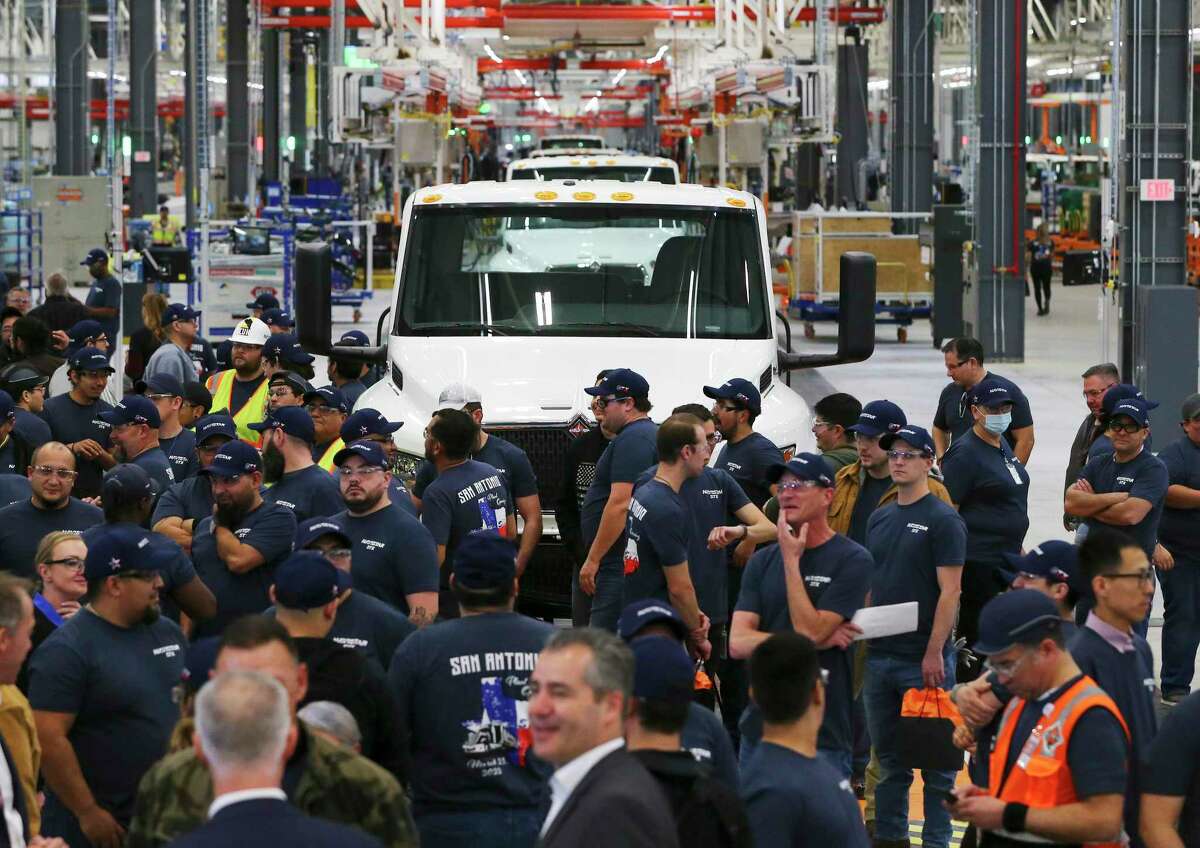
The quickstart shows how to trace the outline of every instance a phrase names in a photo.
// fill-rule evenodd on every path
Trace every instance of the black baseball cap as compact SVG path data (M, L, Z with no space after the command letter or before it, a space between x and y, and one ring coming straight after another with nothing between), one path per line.
M32 368L18 363L4 369L0 374L0 381L18 394L23 391L36 389L37 387L48 383L48 378Z
M109 258L108 253L102 248L97 247L90 250L81 263L81 266L87 266L95 263L101 261L107 262Z
M336 568L320 551L298 550L289 555L275 570L274 580L275 600L280 607L296 610L309 610L318 608L334 601L353 585L350 573Z
M885 399L872 401L864 406L857 423L846 430L849 432L858 433L871 438L878 437L886 433L896 431L907 424L906 415L898 405Z
M206 411L211 409L212 401L212 396L208 389L201 383L189 381L184 384L184 398L187 403L203 407Z
M633 640L641 630L653 623L664 623L671 627L681 641L688 636L688 628L679 613L668 603L655 599L644 599L628 604L621 612L617 628L619 636L627 642Z
M15 403L11 395L6 391L0 390L0 420L7 421L16 419L16 410Z
M254 301L246 304L246 308L264 310L276 308L280 308L280 302L275 296L269 293L261 293L256 297Z
M279 384L285 384L293 389L296 393L302 397L306 394L313 391L311 384L297 373L290 371L280 371L272 375L269 381L269 386L273 386Z
M786 463L778 463L770 467L766 473L766 480L771 483L777 483L784 473L789 472L801 480L812 481L826 488L831 488L834 484L833 476L827 462L819 455L807 452L802 452L797 454Z
M743 378L733 378L718 386L703 386L703 394L712 399L736 401L755 414L759 414L761 410L761 394L753 383Z
M466 589L483 590L503 588L511 585L516 576L516 547L493 530L478 530L467 534L459 543L454 556L453 573L456 583Z
M311 417L306 410L297 406L287 406L277 409L261 422L249 424L249 428L258 432L263 432L273 429L281 429L286 434L300 439L310 444L315 443L315 428Z
M329 518L320 516L307 519L298 525L294 541L294 550L300 550L305 549L324 536L335 536L349 549L353 544L342 525Z
M612 395L619 399L630 398L646 398L649 393L649 385L645 378L633 370L625 368L618 368L609 371L598 385L586 387L583 391L592 396L600 397Z
M1016 589L1004 593L994 598L984 606L979 619L979 639L972 648L975 653L987 656L1001 653L1019 644L1028 645L1035 644L1062 626L1062 620L1052 600L1042 593L1032 589Z

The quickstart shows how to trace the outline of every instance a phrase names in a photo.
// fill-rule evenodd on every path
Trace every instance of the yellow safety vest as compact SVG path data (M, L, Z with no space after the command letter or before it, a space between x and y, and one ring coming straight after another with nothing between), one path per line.
M328 472L332 473L334 457L345 445L344 441L340 438L335 438L317 462L317 465Z
M153 244L161 246L171 246L175 244L179 230L178 224L171 219L165 226L156 217L151 231Z
M206 384L213 397L212 410L228 409L233 417L240 439L258 448L262 448L262 434L249 428L249 425L258 423L265 419L267 412L269 381L264 378L259 386L242 407L237 410L232 409L232 391L236 378L236 372L233 368L211 375Z

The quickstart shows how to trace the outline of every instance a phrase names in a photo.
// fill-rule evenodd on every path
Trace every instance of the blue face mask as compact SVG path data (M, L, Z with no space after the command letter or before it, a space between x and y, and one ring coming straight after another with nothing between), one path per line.
M1009 427L1012 420L1012 416L1011 412L999 414L985 414L985 429L992 434L999 435L1004 433Z

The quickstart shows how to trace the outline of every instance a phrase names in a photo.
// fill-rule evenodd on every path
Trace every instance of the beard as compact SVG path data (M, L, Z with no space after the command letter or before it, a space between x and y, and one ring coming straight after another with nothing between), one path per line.
M222 504L218 502L216 506L216 520L218 524L231 530L239 526L250 510L245 505L237 503Z
M354 502L346 501L348 511L352 514L362 514L370 511L378 505L387 489L382 489L374 493L365 493L361 500Z
M143 625L149 626L154 624L159 620L161 613L159 605L155 603L148 606L141 616L140 623Z
M262 453L264 477L266 483L275 483L284 475L285 459L274 443L265 445Z

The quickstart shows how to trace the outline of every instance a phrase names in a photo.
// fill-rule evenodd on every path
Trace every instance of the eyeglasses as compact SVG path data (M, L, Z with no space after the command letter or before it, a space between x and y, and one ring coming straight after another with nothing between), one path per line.
M1111 386L1111 385L1101 389L1085 390L1082 391L1082 395L1087 398L1098 398L1103 396Z
M716 411L731 413L736 413L742 411L742 407L734 404L724 405L720 403L714 403L713 409Z
M329 560L340 560L349 559L352 555L352 550L348 548L334 548L323 551L325 558Z
M820 482L809 480L804 480L800 481L791 481L778 484L777 488L779 492L808 490L819 487L824 488Z
M946 363L946 367L951 370L955 370L962 367L967 364L970 360L965 361L961 361L956 363Z
M1108 421L1107 428L1110 432L1123 432L1129 434L1133 434L1141 431L1143 426L1133 421L1123 424L1117 420Z
M77 475L76 471L69 469L52 467L43 465L34 466L34 471L41 476L47 477L54 476L61 480L69 480L74 479Z
M818 419L814 421L810 431L815 433L820 429L830 429L833 425L827 422Z
M590 407L593 411L598 411L603 409L607 405L601 398L596 398L591 402Z
M1010 678L1014 675L1019 667L1032 655L1032 651L1027 650L1014 660L997 662L991 659L986 660L984 664L985 668L994 672L1001 677Z
M295 392L291 389L287 387L276 387L271 389L269 393L272 398L284 398L294 396ZM306 409L310 409L310 407L306 407Z
M925 452L919 451L890 450L886 452L890 459L895 460L906 461L919 458L924 458L928 456Z
M378 466L364 466L356 467L342 466L337 469L337 473L344 479L348 479L356 477L365 477L377 472L382 472L384 469Z
M321 416L333 414L340 411L324 405L306 404L303 407L312 415Z
M85 566L85 560L79 557L65 557L65 558L45 560L45 564L50 565L57 565L66 567L78 571L83 571Z
M1065 572L1053 566L1046 575L1039 575L1024 571L1018 572L1018 576L1026 581L1030 581L1044 579L1048 581L1051 579L1058 582L1065 583L1069 582L1070 576Z
M1110 579L1134 579L1139 582L1144 583L1152 583L1154 579L1154 574L1153 569L1149 568L1135 572L1121 572L1105 573L1100 576Z
M178 396L169 394L152 394L147 396L147 398L152 400L171 399Z
M612 396L607 396L600 399L601 405L605 407L610 404L624 400L628 399L630 398L620 398L614 395Z

